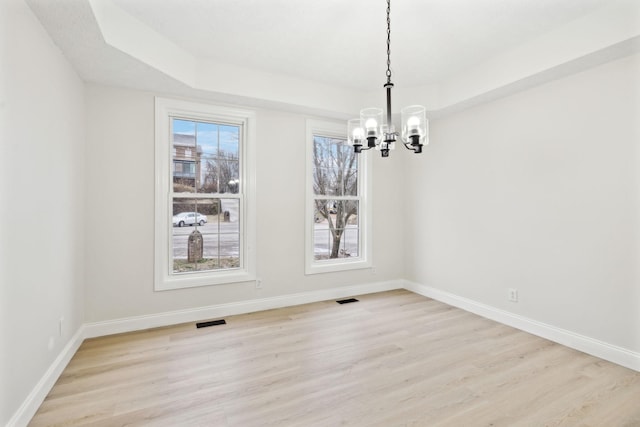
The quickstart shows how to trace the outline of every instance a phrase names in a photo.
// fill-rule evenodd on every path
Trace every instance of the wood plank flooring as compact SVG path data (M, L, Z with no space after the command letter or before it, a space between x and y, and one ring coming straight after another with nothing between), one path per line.
M31 426L369 426L563 426L625 427L640 426L640 373L616 365L404 290L359 296L359 302L341 305L330 301L225 318L228 324L199 329L193 323L86 340L69 364L31 422Z

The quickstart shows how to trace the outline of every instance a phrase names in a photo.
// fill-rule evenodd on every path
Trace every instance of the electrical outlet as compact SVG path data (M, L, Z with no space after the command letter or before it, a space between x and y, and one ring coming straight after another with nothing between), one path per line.
M509 288L508 291L508 300L512 302L518 302L518 290L514 288Z
M258 289L262 289L262 279L257 279L255 282L255 288Z

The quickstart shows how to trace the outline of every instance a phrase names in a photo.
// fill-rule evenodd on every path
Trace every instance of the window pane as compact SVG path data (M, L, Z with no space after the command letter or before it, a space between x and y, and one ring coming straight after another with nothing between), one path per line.
M317 260L358 256L358 238L359 234L358 213L358 200L336 200L316 199L314 202L315 206L314 213L314 258Z
M346 140L344 139L325 137L315 135L313 142L313 171L314 193L318 195L338 196L349 195L357 196L357 159L356 154L352 148L346 144Z
M223 153L234 158L239 158L239 151L240 129L238 126L228 125L219 125L218 129L219 131L219 150L221 154Z
M173 272L181 272L211 270L211 266L206 254L205 248L211 243L207 237L208 232L213 226L211 219L216 218L220 210L218 200L206 199L174 198L172 205L173 211L172 226Z
M215 157L208 153L205 155L203 155L202 162L202 183L199 192L210 193L217 193L219 185L218 180L218 174L216 161Z
M219 240L219 262L220 268L229 268L238 267L240 262L240 224L239 220L240 216L240 203L238 199L221 199L221 213L219 216L218 236Z
M200 184L198 188L198 192L211 193L218 193L218 180L217 171L215 164L218 154L218 143L219 139L218 130L218 125L210 123L198 123L198 144L200 148L201 155L200 162L201 166L200 177Z
M359 245L359 230L357 225L347 225L347 228L345 229L344 236L342 243L342 252L345 257L358 257L359 255L358 249Z
M214 158L208 158L203 160L203 168L204 166L202 186L198 192L211 193L231 193L235 194L239 193L240 187L240 179L239 162L237 158L230 158L223 154L222 157Z
M328 225L325 221L325 223L316 224L314 231L314 260L324 260L329 259L329 253L330 237L331 235L329 231Z
M216 166L219 172L219 193L238 193L240 183L239 178L239 163L237 157L223 153L221 157L217 159Z
M227 193L239 193L240 185L239 155L240 127L232 125L224 125L213 123L180 119L174 119L172 143L174 192Z
M240 204L238 199L220 199L221 207L221 211L218 217L219 223L219 233L240 233L240 211L239 206Z
M352 147L343 144L342 149L348 152L343 154L345 165L343 169L343 195L348 196L358 196L358 183L357 179L358 175L358 158Z
M239 261L240 235L238 233L234 234L223 234L219 235L219 251L221 268L239 267Z
M195 132L196 126L195 122L177 119L173 119L172 151L173 155L173 192L195 192L196 184L196 174L197 150Z
M198 271L207 271L240 267L240 201L236 199L217 199L173 198L173 226L172 230L173 246L173 272L178 273ZM202 242L201 246L197 246L199 238Z
M201 133L203 142L202 149L203 176L202 180L203 184L198 192L217 193L239 193L240 188L239 175L240 177L239 158L239 145L240 127L235 126L212 124L206 124Z

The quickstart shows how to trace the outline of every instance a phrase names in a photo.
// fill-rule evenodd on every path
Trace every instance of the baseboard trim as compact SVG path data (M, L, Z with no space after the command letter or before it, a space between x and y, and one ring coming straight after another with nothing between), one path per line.
M640 353L636 352L576 333L503 310L447 292L424 285L404 280L403 288L413 292L465 310L481 316L544 338L563 345L640 372Z
M403 280L394 280L320 290L266 298L235 302L148 315L123 318L109 321L85 323L84 328L85 338L89 338L141 330L183 323L266 310L340 298L357 295L380 292L403 288Z
M84 338L84 328L82 325L68 342L30 393L19 408L8 422L7 427L18 427L27 426L50 391L82 343Z

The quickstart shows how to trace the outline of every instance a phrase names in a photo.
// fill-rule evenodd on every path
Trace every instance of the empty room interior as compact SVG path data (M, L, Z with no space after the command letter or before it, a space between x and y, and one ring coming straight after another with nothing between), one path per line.
M0 5L0 152L0 426L41 426L640 426L640 3L636 0L355 0L351 1L273 0L1 0Z

